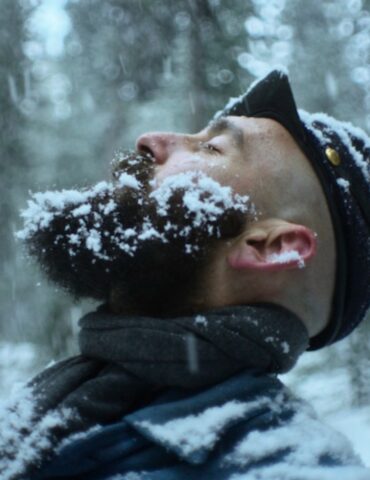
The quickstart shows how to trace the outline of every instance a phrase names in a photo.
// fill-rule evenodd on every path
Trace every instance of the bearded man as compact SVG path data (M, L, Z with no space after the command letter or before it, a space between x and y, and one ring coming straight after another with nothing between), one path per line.
M2 419L0 472L2 479L124 479L129 480L232 479L301 480L312 479L370 479L370 472L362 466L345 439L320 423L310 408L291 394L275 376L290 369L304 350L322 348L346 336L362 321L369 306L370 239L369 174L370 140L363 131L324 115L297 112L287 75L275 70L239 98L232 101L198 134L147 133L138 139L136 152L118 154L113 164L113 180L79 191L36 193L24 213L25 227L19 234L51 280L78 297L90 297L102 300L102 307L81 319L79 339L81 354L51 366L32 380L9 406Z

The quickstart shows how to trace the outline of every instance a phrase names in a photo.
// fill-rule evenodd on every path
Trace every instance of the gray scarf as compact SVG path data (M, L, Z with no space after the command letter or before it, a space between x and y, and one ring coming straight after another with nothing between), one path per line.
M81 318L79 340L81 355L64 360L43 371L30 382L18 399L9 406L7 412L22 418L3 429L3 425L7 418L0 418L0 475L3 480L13 480L23 478L53 455L58 445L72 434L85 431L97 425L103 425L118 421L127 413L147 404L166 389L176 387L191 392L220 382L244 370L262 373L280 373L288 371L308 345L308 333L299 319L289 311L275 305L262 304L251 306L236 306L219 309L197 315L172 318L136 317L113 315L103 307ZM27 444L28 454L22 454L22 449ZM24 405L29 402L26 415Z

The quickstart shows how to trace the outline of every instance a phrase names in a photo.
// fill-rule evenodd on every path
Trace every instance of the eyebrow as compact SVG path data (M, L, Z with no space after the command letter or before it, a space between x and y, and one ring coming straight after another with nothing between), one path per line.
M217 119L210 122L208 126L208 132L213 135L223 133L229 133L238 148L243 149L244 145L244 134L243 130L225 117L222 117Z

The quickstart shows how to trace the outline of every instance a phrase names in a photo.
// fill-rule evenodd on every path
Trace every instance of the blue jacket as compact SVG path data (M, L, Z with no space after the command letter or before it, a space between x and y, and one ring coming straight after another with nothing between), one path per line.
M155 402L124 417L121 421L108 426L98 427L67 441L52 461L45 465L30 480L52 479L101 480L269 480L370 480L370 472L363 467L344 438L318 421L310 407L294 397L286 387L274 376L249 373L240 374L218 385L195 393L173 390L163 395Z

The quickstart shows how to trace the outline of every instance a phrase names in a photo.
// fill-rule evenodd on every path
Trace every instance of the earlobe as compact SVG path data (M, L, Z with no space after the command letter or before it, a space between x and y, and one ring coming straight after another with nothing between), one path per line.
M283 221L275 221L266 224L264 228L259 227L251 232L247 232L245 236L235 245L228 257L228 262L231 268L239 270L281 271L282 270L304 268L307 262L315 256L317 243L316 238L316 234L310 229L303 225L298 225Z

